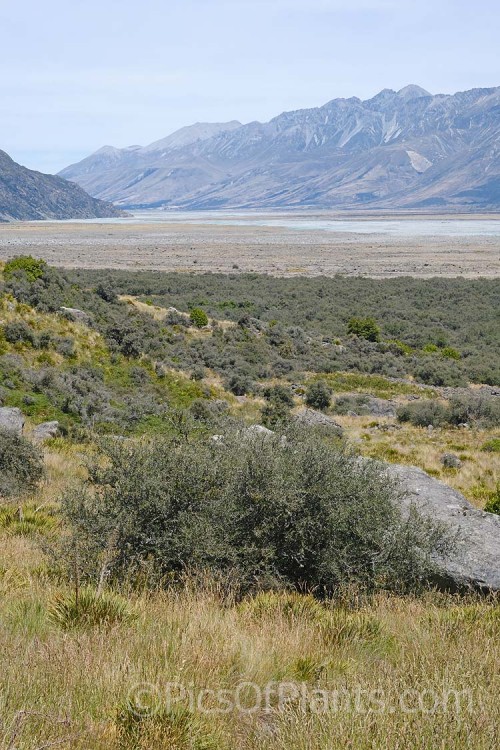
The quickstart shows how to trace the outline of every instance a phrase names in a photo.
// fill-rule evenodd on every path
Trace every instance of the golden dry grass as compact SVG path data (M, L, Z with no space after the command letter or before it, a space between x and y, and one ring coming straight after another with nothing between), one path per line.
M422 599L405 599L381 595L369 602L350 598L322 606L305 597L286 606L282 596L264 596L258 603L237 604L213 582L188 580L182 590L127 594L135 619L108 627L62 629L49 617L54 600L70 591L34 538L0 532L0 750L33 750L51 746L79 750L337 750L430 749L461 750L465 747L483 750L495 748L499 718L500 608L493 602L465 601L433 593ZM55 441L46 450L47 480L36 499L39 507L53 506L66 485L82 477L80 455L84 449ZM232 710L221 714L218 693L202 693L203 689L228 691ZM154 710L138 721L135 712L139 700ZM168 693L168 683L181 684L187 692L181 701L178 687Z
M0 590L1 594L1 666L3 737L0 747L27 750L59 742L62 748L103 749L213 748L218 750L376 748L431 748L491 750L495 745L498 714L500 610L491 603L465 604L434 595L426 600L408 600L381 596L354 613L325 607L323 616L308 608L290 613L283 609L277 596L265 609L239 606L221 598L216 587L187 586L184 590L129 597L137 620L108 629L62 631L48 619L48 607L63 586L52 581L31 541L24 538L2 539ZM236 709L224 714L215 712L219 704L217 694L206 694L201 705L196 705L202 690L228 690L232 700L252 711ZM137 706L139 699L153 708L152 715L130 729L130 701ZM316 689L341 696L341 702L322 712ZM342 637L338 620L349 621L348 637ZM186 694L181 701L180 687L167 692L170 682L185 686ZM270 682L283 686L271 688L268 704L263 693ZM11 738L16 722L21 725L14 745Z
M397 429L383 429L395 421L385 418L335 416L344 427L350 439L363 455L395 463L411 464L421 468L464 494L468 500L479 507L483 507L500 482L500 454L482 450L482 446L493 437L498 435L498 430L447 428L436 428L429 432L426 428L415 427L405 423L396 425ZM460 469L446 469L440 460L444 453L452 453L458 456L462 462Z

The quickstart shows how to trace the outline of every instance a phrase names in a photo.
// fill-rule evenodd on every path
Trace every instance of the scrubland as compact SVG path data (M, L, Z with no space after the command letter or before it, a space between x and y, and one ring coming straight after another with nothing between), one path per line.
M265 293L259 311L252 298L255 282L229 296L213 290L225 279L177 280L173 275L133 289L134 276L97 279L80 273L70 279L47 268L31 281L18 272L5 278L1 299L0 382L2 405L19 407L27 417L26 436L43 420L58 419L61 434L42 445L45 474L36 491L3 498L0 504L0 749L7 750L50 747L140 749L285 749L492 748L498 743L500 611L495 597L444 593L426 587L413 591L347 576L327 597L318 589L281 580L243 589L237 576L175 565L171 575L110 574L109 542L97 546L95 559L87 561L84 548L73 558L62 543L69 534L78 547L78 508L66 499L79 497L100 439L111 438L111 456L151 441L179 446L263 420L263 414L283 416L277 385L286 390L290 416L303 408L311 383L321 381L330 391L330 404L322 409L344 429L344 437L323 436L316 445L386 461L416 465L454 487L481 509L497 496L500 473L499 428L495 409L498 359L491 302L497 292L494 281L482 288L456 282L464 300L487 300L462 315L444 302L439 322L434 313L449 288L431 285L420 332L392 308L383 289L377 315L377 289L366 287L373 297L363 309L348 304L343 320L316 317L299 316L290 303L279 320ZM398 413L409 404L433 405L434 424L421 426L390 416L365 413L360 395L383 399ZM347 335L349 317L373 314L380 330L378 342ZM91 484L110 503L116 502L111 474ZM60 306L80 307L90 318L82 322L60 314ZM208 313L208 327L197 328L189 316L194 306ZM471 415L469 421L454 424L453 399ZM443 454L454 453L461 465L448 469L441 461ZM253 502L265 504L256 487L248 481ZM93 535L110 507L104 505L91 530ZM201 524L194 529L202 547L204 532ZM129 483L120 485L125 493L139 491Z

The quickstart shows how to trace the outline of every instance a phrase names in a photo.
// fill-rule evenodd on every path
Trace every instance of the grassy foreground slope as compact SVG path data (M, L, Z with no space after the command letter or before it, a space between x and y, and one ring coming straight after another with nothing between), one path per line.
M237 581L185 571L172 577L171 585L151 585L148 571L119 579L86 577L86 546L64 559L60 555L69 531L64 498L79 498L89 479L87 464L102 436L111 436L109 455L137 457L134 447L157 441L158 473L161 477L161 446L172 440L204 440L230 424L235 428L262 421L266 406L276 406L265 393L270 384L288 388L294 413L303 407L309 384L321 379L333 390L332 404L323 411L344 426L348 450L391 461L416 463L461 490L481 507L494 496L499 478L498 425L480 416L465 428L448 421L452 393L436 384L428 389L406 377L403 381L355 366L326 372L316 354L342 346L341 356L362 349L361 361L378 362L387 354L381 345L350 337L341 326L339 343L324 341L324 334L309 332L295 340L286 324L262 325L257 318L240 324L206 304L210 325L199 329L189 316L191 305L169 297L155 306L143 291L111 286L112 278L81 286L45 266L37 279L27 281L25 271L7 275L0 299L0 395L4 406L18 406L27 417L26 434L47 418L60 420L62 434L43 443L45 478L36 491L0 503L0 749L30 750L48 747L130 750L300 750L430 748L489 750L497 745L500 617L497 601L427 592L415 597L345 585L333 599L318 600L309 594L286 590L241 595ZM366 395L384 399L396 407L433 407L434 428L363 412ZM98 530L110 514L112 503L129 492L142 494L144 475L135 486L132 471L116 497L111 474L98 474L89 485L109 503L95 518ZM109 538L94 562L106 573L117 540ZM439 349L420 355L453 370L459 360L444 358ZM461 467L448 469L440 460L443 452L456 453ZM391 354L405 371L409 353ZM79 308L87 317L60 311L62 306ZM334 449L339 438L326 436L322 441ZM258 507L258 487L249 482ZM181 466L171 474L182 482Z

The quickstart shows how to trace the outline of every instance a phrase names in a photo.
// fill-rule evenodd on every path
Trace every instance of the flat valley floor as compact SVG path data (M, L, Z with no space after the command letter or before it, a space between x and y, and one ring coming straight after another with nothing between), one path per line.
M150 223L132 220L126 223L44 222L0 224L0 261L22 253L44 258L52 265L71 268L152 269L185 272L257 272L282 276L305 275L332 275L368 276L381 278L408 275L419 277L443 276L448 277L462 276L468 278L500 276L500 237L489 235L392 236L385 233L352 233L258 225L241 226L163 220Z

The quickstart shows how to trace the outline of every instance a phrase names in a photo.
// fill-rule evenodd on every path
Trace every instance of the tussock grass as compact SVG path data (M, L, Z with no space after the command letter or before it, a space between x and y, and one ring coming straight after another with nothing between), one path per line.
M495 493L500 480L500 454L484 450L483 446L491 440L494 430L481 429L437 428L429 432L424 428L403 424L396 430L379 429L392 421L385 418L363 417L351 417L336 415L335 419L345 428L350 439L363 455L381 460L418 466L437 478L461 492L475 505L482 508ZM462 466L458 469L445 469L440 458L447 452L455 453L462 461Z
M116 593L105 591L100 593L89 587L85 587L79 591L66 592L58 593L49 606L48 614L50 621L65 630L76 628L102 627L109 628L119 623L128 622L134 619L134 614L125 598Z
M2 600L0 669L7 702L4 708L5 726L10 726L19 712L35 708L40 713L23 724L16 748L27 750L71 734L72 742L61 746L89 750L157 750L163 748L210 750L285 750L404 747L490 750L494 747L498 716L498 680L500 657L498 650L499 604L432 595L420 600L378 596L359 610L320 604L300 595L264 595L237 605L219 597L216 589L198 588L195 582L185 588L139 596L133 603L138 618L117 620L112 628L59 628L47 615L46 604L63 591L49 582L34 581L31 587L12 590ZM250 712L206 713L176 695L172 706L164 702L167 683L180 683L196 695L201 688L235 690L245 681L264 687L273 681L286 682L290 696L281 704L274 694L269 707ZM292 688L304 684L307 691L344 689L349 692L379 690L396 710L372 714L348 709L321 713L302 707ZM401 712L398 702L404 691L434 691L441 696L443 690L471 691L472 709L464 697L459 716L451 704L448 710ZM69 726L54 727L54 716L68 718ZM251 704L253 699L250 689L241 696ZM154 686L149 693L141 694L139 686ZM210 695L206 706L215 707Z

